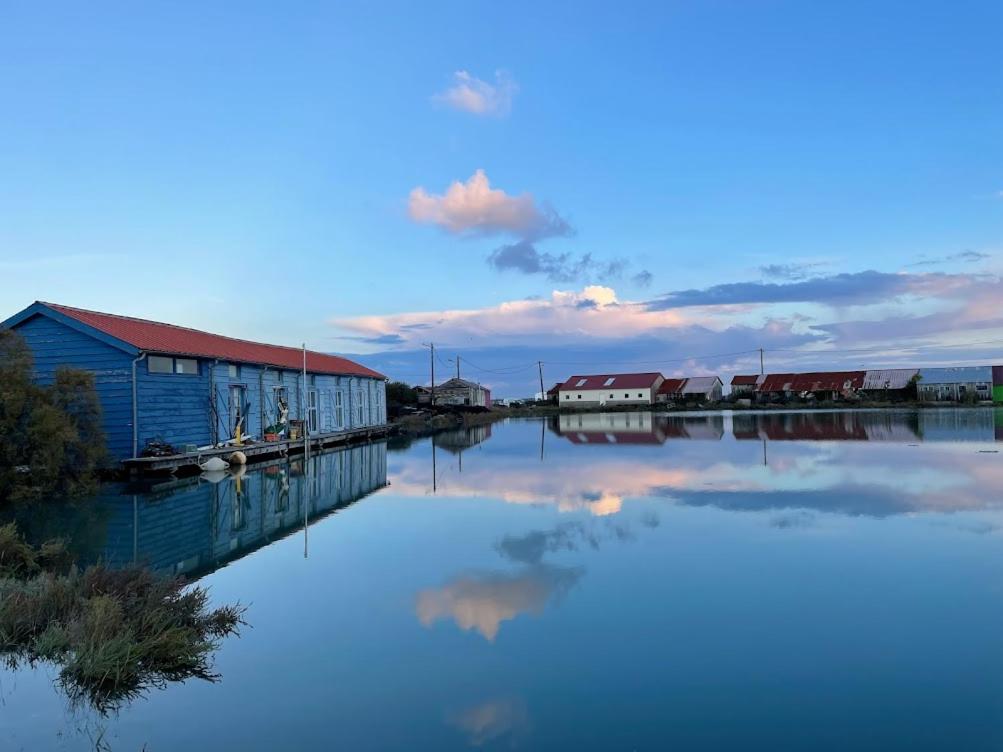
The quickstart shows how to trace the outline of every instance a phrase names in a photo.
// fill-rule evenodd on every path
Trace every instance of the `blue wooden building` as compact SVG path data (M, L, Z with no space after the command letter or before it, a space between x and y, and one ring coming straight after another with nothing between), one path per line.
M37 302L1 324L22 334L34 356L35 377L42 383L51 382L58 367L67 366L93 372L101 403L109 451L118 460L139 456L150 442L162 441L177 447L214 445L233 437L239 425L242 435L261 437L267 428L287 429L299 420L310 436L386 424L385 376L360 364L334 355L305 351L305 379L303 349L257 343L157 322Z

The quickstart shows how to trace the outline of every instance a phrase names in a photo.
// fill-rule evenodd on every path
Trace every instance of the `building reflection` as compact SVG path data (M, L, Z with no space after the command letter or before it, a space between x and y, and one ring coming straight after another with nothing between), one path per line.
M210 476L206 475L159 484L143 493L106 495L99 502L104 539L81 557L85 561L104 561L115 567L139 563L164 573L199 577L324 518L388 485L386 444L377 443L261 466Z
M662 415L646 412L560 414L557 419L556 432L571 442L579 445L600 444L641 445L645 444L660 445L671 439L687 439L720 440L725 432L725 420L723 414L691 415Z

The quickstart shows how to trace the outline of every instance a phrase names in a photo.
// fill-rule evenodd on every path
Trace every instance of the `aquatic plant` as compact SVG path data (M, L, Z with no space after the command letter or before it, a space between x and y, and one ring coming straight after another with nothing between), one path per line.
M13 525L0 527L0 652L10 666L47 660L61 666L59 682L73 701L86 701L104 714L148 689L191 678L214 681L219 677L212 671L212 657L224 638L237 632L243 621L244 608L237 604L211 608L207 589L188 585L179 578L164 577L142 568L114 569L101 565L57 571L65 562L63 545L54 541L35 548L21 539Z

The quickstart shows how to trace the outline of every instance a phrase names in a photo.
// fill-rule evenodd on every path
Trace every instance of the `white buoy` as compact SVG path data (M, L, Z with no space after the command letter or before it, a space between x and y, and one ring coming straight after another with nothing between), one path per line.
M206 472L215 472L224 471L229 467L228 463L218 457L213 457L203 463L200 463L200 468Z
M240 451L235 451L229 456L228 460L230 465L236 465L241 466L246 465L247 461L246 457L244 453Z

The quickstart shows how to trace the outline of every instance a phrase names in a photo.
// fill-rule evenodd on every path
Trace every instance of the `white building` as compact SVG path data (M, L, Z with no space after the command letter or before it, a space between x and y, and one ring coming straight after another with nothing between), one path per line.
M701 376L695 377L687 378L683 384L681 390L681 395L684 400L718 401L722 399L723 386L722 380L717 376Z
M663 379L661 373L629 373L623 374L580 375L573 376L559 386L559 405L569 407L587 407L653 403Z

